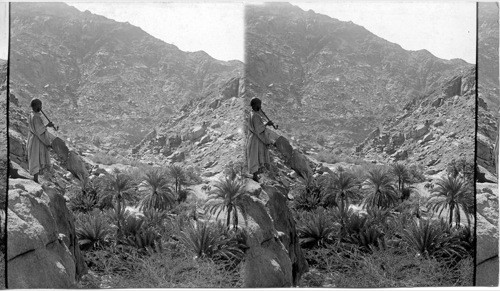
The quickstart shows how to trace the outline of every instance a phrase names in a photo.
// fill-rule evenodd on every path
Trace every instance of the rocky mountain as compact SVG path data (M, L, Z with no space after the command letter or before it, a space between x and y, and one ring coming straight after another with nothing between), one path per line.
M477 102L478 108L477 158L479 165L485 168L492 173L496 173L495 156L495 144L498 144L498 122L500 106L499 90L498 53L499 40L498 7L498 3L481 3L480 8L478 42L478 98ZM496 151L499 150L497 145Z
M351 147L360 143L387 117L400 115L407 103L429 95L447 80L473 67L461 59L441 60L425 50L408 51L373 34L363 27L350 22L344 22L310 11L306 11L287 3L273 3L246 7L246 57L245 76L247 80L246 89L249 97L262 97L267 114L273 117L284 132L295 137L303 145L317 146L317 137L324 139L324 144L331 147Z
M500 101L498 65L499 41L499 10L498 3L478 3L478 43L477 47L478 67L477 128L476 151L476 158L478 169L476 185L476 209L477 229L476 233L477 239L476 264L476 286L498 286L499 263L498 256L498 215L499 211L498 204L498 139L499 105Z
M0 60L0 115L3 118L0 118L0 134L3 138L0 138L0 156L6 157L7 153L7 142L6 144L7 138L6 139L7 130L6 126L7 124L6 120L7 112L7 81L7 61L3 60Z
M366 158L388 162L402 161L421 164L427 168L427 174L431 175L442 171L454 159L465 158L472 162L474 158L475 114L475 98L476 82L475 69L468 69L462 73L445 80L430 95L412 100L405 105L401 114L387 119L376 129L357 147L356 151Z
M168 121L185 115L188 107L198 100L217 99L228 83L241 76L243 63L236 61L227 62L215 60L203 51L188 53L153 37L141 29L128 23L120 23L86 11L81 12L75 8L62 3L14 3L11 8L10 78L11 82L11 119L15 128L19 122L23 122L29 111L29 102L34 96L42 99L46 113L56 125L60 125L60 133L80 142L98 141L107 147L128 149L141 141L153 128L165 125Z
M0 60L0 209L0 237L2 237L2 242L0 244L0 265L5 266L5 241L3 237L5 234L5 219L7 195L6 193L7 183L6 184L7 176L7 147L6 108L6 92L7 62L4 60ZM0 266L0 270L3 274L0 275L0 287L5 288L5 268Z

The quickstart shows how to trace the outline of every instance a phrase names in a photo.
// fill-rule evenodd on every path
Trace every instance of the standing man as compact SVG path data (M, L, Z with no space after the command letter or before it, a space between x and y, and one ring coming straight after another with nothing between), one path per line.
M249 173L253 174L253 180L258 182L258 175L263 169L268 167L270 163L270 159L268 147L271 144L266 134L266 126L273 125L272 120L265 123L261 113L261 107L262 103L259 98L253 98L250 103L252 110L248 122L249 135L248 136L246 148L247 152L247 161Z
M39 184L38 175L50 167L50 157L48 148L50 147L50 142L46 128L55 126L50 122L44 126L41 115L42 105L42 101L36 98L32 100L30 105L32 109L28 122L30 131L28 135L27 149L28 157L29 173L34 176L34 181Z

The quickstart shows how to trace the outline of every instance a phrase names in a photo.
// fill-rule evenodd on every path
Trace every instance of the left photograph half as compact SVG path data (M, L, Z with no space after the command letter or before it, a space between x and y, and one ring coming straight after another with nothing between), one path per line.
M243 105L244 6L237 3L10 3L8 123L9 158L8 199L1 195L0 206L7 204L7 288L110 288L241 287L240 267L246 247L244 233L225 221L232 208L227 199L242 192L244 166ZM1 60L1 96L6 96L6 62ZM0 138L2 160L6 165L6 142ZM1 114L5 114L6 101L0 101ZM0 128L6 133L6 124L2 121Z

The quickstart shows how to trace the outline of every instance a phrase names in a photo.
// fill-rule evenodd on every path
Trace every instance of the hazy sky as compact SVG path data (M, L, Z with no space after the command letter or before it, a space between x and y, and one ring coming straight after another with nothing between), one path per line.
M0 59L6 60L8 57L8 4L3 2L0 2Z
M357 1L328 3L323 1L309 3L291 2L306 11L311 9L318 13L324 14L343 21L351 21L364 27L372 33L389 41L400 45L407 50L415 50L426 49L439 58L449 59L460 58L470 63L475 63L476 37L476 3L463 1L453 2L400 2L361 2Z
M461 58L470 63L475 63L476 6L475 2L464 0L454 2L448 1L436 3L430 2L389 1L379 2L345 1L312 1L291 3L305 10L311 10L344 21L351 21L364 27L375 34L389 41L396 43L409 50L426 49L438 57L446 59ZM74 3L75 1L68 3L83 11L87 9L92 12L122 22L126 21L141 28L153 36L175 45L184 51L204 50L213 57L220 60L243 59L244 55L243 25L244 19L243 3L256 3L256 1L225 2L201 1L173 3ZM7 59L8 12L6 3L0 2L0 58Z
M243 26L244 18L244 11L242 3L205 3L201 2L183 3L74 3L69 3L82 11L88 10L93 13L122 22L126 21L133 25L140 27L149 34L166 42L175 45L183 51L194 51L203 50L213 57L220 60L232 60L237 59L243 62L244 54L243 40L244 34Z

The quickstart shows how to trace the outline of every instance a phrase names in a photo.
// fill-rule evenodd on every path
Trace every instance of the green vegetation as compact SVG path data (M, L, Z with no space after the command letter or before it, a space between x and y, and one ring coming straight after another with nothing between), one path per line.
M244 186L243 182L236 178L226 177L226 178L218 182L214 185L215 188L206 203L206 208L211 214L215 214L217 219L222 211L226 211L226 224L229 228L231 219L231 215L232 213L233 228L236 228L238 224L238 214L241 213L246 218L246 212L241 200L242 196L245 195L243 190Z
M152 167L125 172L118 171L85 181L80 189L74 190L69 204L76 217L76 230L80 246L87 264L91 272L81 280L81 286L86 288L163 287L239 287L239 267L244 254L246 237L244 231L236 227L238 214L245 214L245 210L239 203L239 197L243 196L241 178L234 176L223 179L217 184L213 193L213 210L227 211L228 217L233 217L233 229L218 222L210 222L211 214L199 214L197 205L184 203L190 192L187 186L199 176L186 174L186 170L178 165L164 168ZM196 199L191 199L192 203L197 203ZM219 204L217 198L223 199ZM230 202L226 203L226 197Z
M310 181L296 193L292 205L295 216L300 243L305 252L311 271L304 276L301 287L378 287L471 286L473 270L473 214L472 210L474 197L470 169L466 163L453 162L450 166L449 176L438 181L429 199L422 199L412 183L425 181L422 167L415 165L394 164L389 167L372 165L364 168L354 166L352 170L346 170L339 167L334 173L326 174Z
M458 167L434 186L430 199L421 198L413 184L425 180L422 166L398 164L382 166L369 163L349 169L338 168L332 173L327 173L309 180L301 187L292 189L294 199L290 202L293 215L296 221L299 241L311 270L302 278L301 287L407 287L472 285L474 233L472 220L473 192L466 167ZM156 288L179 287L241 287L240 269L246 248L246 233L240 222L247 214L243 203L244 185L241 178L242 168L240 164L231 164L225 170L225 177L212 187L207 200L186 199L190 194L188 184L197 182L196 175L190 177L190 171L178 166L159 168L148 167L126 172L116 172L86 181L78 191L74 191L70 204L72 210L77 212L77 233L84 256L93 275L86 276L81 284L88 288L115 287L152 287Z
M153 210L163 211L169 209L175 202L174 194L172 190L168 186L168 181L167 177L163 171L157 168L154 168L146 172L144 181L148 188L147 192L148 193L144 195L139 204L139 209L144 210ZM176 189L178 184L178 177L173 176L176 182Z

